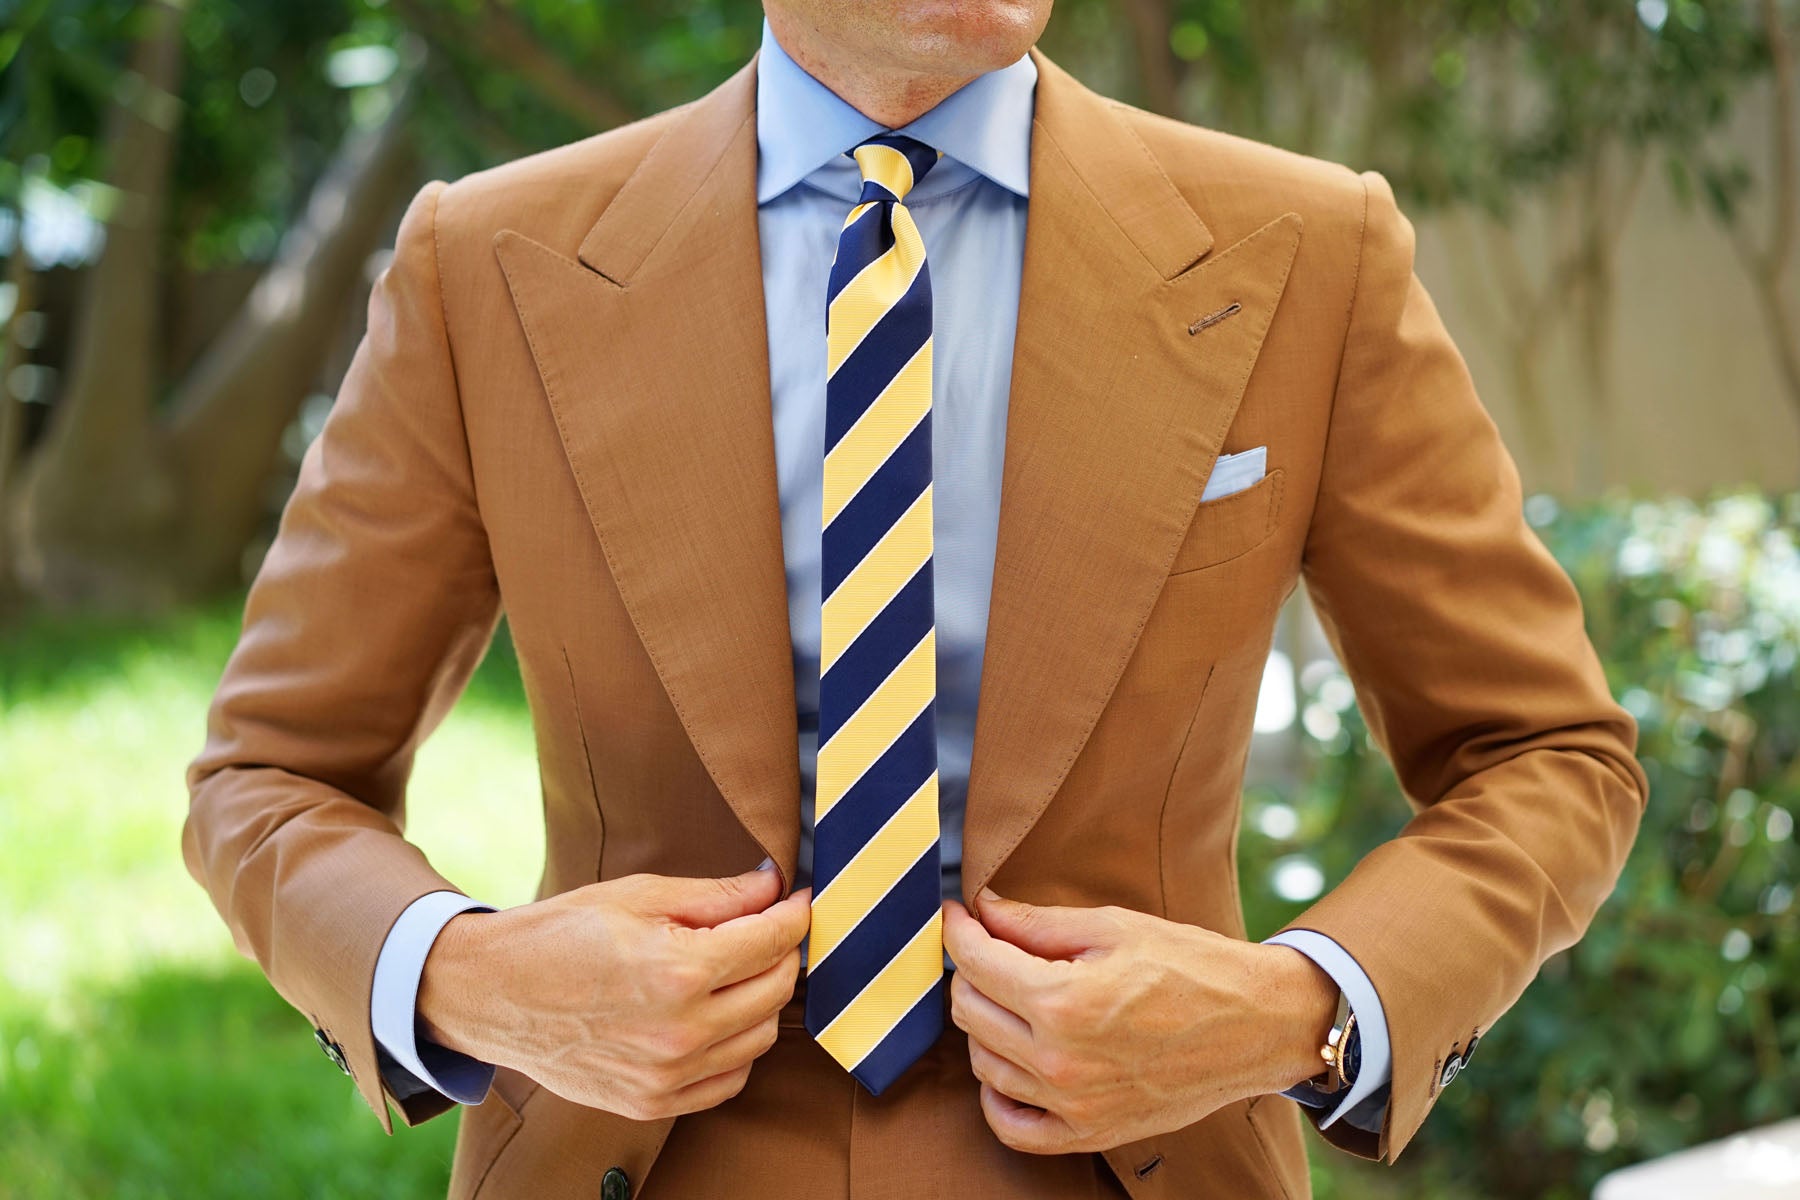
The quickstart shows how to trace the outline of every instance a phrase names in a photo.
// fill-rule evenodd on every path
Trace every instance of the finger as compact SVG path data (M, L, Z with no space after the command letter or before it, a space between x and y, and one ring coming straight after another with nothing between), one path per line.
M1031 996L1056 985L1062 977L1057 968L1066 965L1039 958L1016 946L992 936L957 900L946 900L944 904L943 937L945 947L958 971L968 971L968 978L981 992L1030 1022Z
M980 1102L985 1117L990 1127L1004 1144L1021 1151L1044 1154L1063 1152L1075 1139L1074 1130L1060 1117L1046 1109L1021 1103L1002 1094L990 1085L983 1083L980 1090Z
M700 1018L723 1036L777 1013L793 997L799 969L799 950L791 949L777 962L759 973L716 990L701 1003Z
M772 1014L766 1019L736 1031L707 1047L696 1055L689 1068L689 1078L695 1082L729 1071L749 1063L770 1049L778 1037L779 1023L777 1014Z
M755 869L733 876L709 878L693 878L669 876L650 876L646 901L648 911L692 927L711 927L740 916L764 911L780 894L780 879L777 871Z
M667 1115L676 1115L708 1109L718 1105L738 1094L747 1082L752 1063L745 1063L740 1066L686 1086L671 1094L662 1109Z
M693 931L696 952L711 968L715 988L726 986L764 971L797 947L810 928L810 902L812 889L808 886L758 912L737 916L712 928Z
M1040 906L1001 897L984 889L978 905L979 921L992 935L1042 958L1065 959L1089 957L1116 944L1121 931L1115 917L1099 908L1060 906Z
M1031 1028L1023 1018L1000 1005L980 991L960 969L950 973L951 1016L953 1024L967 1033L971 1039L978 1039L999 1053L1017 1062L1029 1065L1035 1054L1035 1042Z
M995 1089L1007 1098L1042 1108L1048 1108L1053 1096L1047 1085L1015 1062L970 1038L968 1044L971 1068L977 1079Z

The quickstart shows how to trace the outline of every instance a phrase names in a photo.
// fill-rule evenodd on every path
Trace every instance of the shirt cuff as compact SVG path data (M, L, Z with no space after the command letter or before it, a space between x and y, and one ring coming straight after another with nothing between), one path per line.
M1360 1045L1360 1064L1356 1080L1332 1110L1319 1121L1319 1129L1327 1128L1343 1116L1351 1125L1377 1133L1385 1116L1385 1095L1392 1071L1390 1040L1385 1015L1372 982L1350 954L1330 937L1312 930L1290 929L1265 940L1264 944L1285 945L1306 955L1331 977L1345 997L1352 1013L1356 1016ZM1368 1111L1358 1111L1352 1119L1349 1114L1371 1098L1383 1101Z
M417 1017L417 995L426 959L441 929L454 917L466 911L498 911L455 891L439 890L419 897L402 912L385 939L376 964L371 1001L372 1028L379 1046L408 1075L393 1081L396 1096L417 1094L421 1082L460 1104L475 1104L484 1101L494 1076L495 1066L432 1042L420 1032Z

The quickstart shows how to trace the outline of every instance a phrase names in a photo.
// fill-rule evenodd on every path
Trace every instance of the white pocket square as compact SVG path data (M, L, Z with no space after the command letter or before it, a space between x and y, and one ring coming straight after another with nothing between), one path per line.
M1214 499L1242 490L1261 479L1266 471L1267 446L1260 445L1240 452L1218 456L1201 496L1201 502Z

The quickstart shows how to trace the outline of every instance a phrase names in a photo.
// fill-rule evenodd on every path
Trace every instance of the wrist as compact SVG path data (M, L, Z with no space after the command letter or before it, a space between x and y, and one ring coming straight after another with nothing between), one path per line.
M416 1000L416 1009L419 1033L445 1048L484 1060L487 1056L474 1035L480 1024L469 1019L471 1007L480 994L478 981L484 964L491 970L486 953L486 939L491 930L481 918L497 915L473 909L451 918L440 930L425 959Z
M1275 1074L1273 1092L1285 1090L1320 1075L1327 1067L1320 1053L1333 1031L1339 1005L1339 988L1331 976L1302 951L1277 944L1267 948L1279 957L1272 957L1273 977L1271 1012L1276 1018L1276 1042L1270 1065Z

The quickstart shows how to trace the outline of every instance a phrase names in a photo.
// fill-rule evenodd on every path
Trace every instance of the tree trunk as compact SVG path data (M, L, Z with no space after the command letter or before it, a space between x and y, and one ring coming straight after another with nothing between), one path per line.
M159 575L155 548L178 518L176 497L162 459L152 417L158 371L157 256L179 115L178 94L182 55L181 10L165 0L154 0L142 9L144 20L128 62L126 100L113 108L106 135L109 180L118 199L107 217L105 246L88 279L75 322L70 377L56 404L42 444L26 465L11 516L13 574L26 590L53 604L107 604ZM149 590L159 599L166 589L153 582Z
M278 255L235 318L176 389L167 432L167 459L179 482L184 521L167 548L184 592L196 595L240 582L242 554L263 519L266 487L279 456L283 434L318 381L319 366L340 330L351 297L361 293L364 264L386 235L389 219L414 182L416 164L407 124L409 86L379 128L349 138L315 188L304 216L286 234Z
M241 582L240 562L266 511L266 490L286 429L314 384L355 297L363 294L365 262L387 234L391 217L413 183L416 165L407 130L408 87L403 86L387 119L376 130L349 136L245 305L159 406L158 242L168 193L181 48L179 9L153 0L129 66L142 82L135 101L116 110L107 132L111 182L124 198L108 219L106 244L86 279L69 352L70 374L40 445L26 459L12 497L0 496L12 540L0 539L0 565L23 592L45 607L153 612Z
M7 321L5 338L0 339L0 627L5 624L10 614L21 606L24 598L18 588L9 565L12 561L10 527L4 516L11 511L11 498L16 491L18 467L22 462L25 431L25 410L21 398L13 394L8 382L25 349L17 337L23 316L34 311L37 301L36 274L31 270L21 237L15 240L13 251L8 260L7 277L14 299L12 312ZM22 214L15 213L15 219L22 220Z
M1122 7L1130 27L1141 73L1144 107L1152 111L1171 116L1178 114L1180 64L1173 53L1170 43L1172 16L1169 0L1124 0Z

